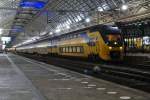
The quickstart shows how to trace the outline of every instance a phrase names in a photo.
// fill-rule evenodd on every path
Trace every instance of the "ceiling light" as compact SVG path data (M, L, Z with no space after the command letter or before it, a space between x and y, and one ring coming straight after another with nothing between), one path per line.
M82 18L78 15L75 19L76 22L78 22L82 20Z
M99 7L97 8L99 12L100 12L104 11L102 7Z
M41 35L46 35L48 33L45 31L40 34Z
M70 26L68 25L65 27L68 29L70 29Z
M87 18L85 21L88 23L91 21L90 18Z
M52 35L53 33L54 32L49 32L49 35Z
M62 30L58 29L55 29L57 30L54 32L58 33Z
M81 21L82 20L81 16L77 16L78 20Z
M123 10L127 10L128 8L128 6L124 4L125 5L122 5L121 9Z

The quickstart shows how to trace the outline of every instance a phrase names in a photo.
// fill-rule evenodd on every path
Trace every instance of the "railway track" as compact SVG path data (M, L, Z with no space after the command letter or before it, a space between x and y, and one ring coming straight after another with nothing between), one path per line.
M127 59L129 58L131 57L129 57L125 59L126 60L120 63L117 63L113 64L115 63L110 63L110 65L114 64L116 66L125 66L127 68L134 68L135 70L139 70L144 72L145 70L145 72L150 71L150 59L142 57L141 58L139 57L138 59L133 57L132 59Z
M122 85L126 85L126 86L142 90L148 92L150 92L150 71L150 67L148 68L148 65L144 66L144 68L141 67L144 65L126 65L120 64L116 65L104 64L100 64L87 62L72 60L61 58L43 56L30 55L24 54L20 54L23 56L34 59L40 61L45 62L49 64L56 65L56 66L65 68L76 71L82 73L94 76L95 77L102 78L102 79L110 81L121 84ZM145 70L148 69L149 69L149 70Z

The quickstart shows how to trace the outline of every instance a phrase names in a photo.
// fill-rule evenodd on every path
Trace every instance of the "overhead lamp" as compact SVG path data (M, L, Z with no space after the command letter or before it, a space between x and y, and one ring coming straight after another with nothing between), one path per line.
M88 23L91 21L90 18L87 18L85 21Z
M99 7L97 8L99 12L100 12L104 11L102 7Z
M54 32L49 32L49 35L52 35L53 33Z
M41 35L46 35L48 33L45 31L40 34Z
M57 30L54 32L58 33L62 30L58 29L55 29Z
M80 22L82 20L81 16L78 15L77 17Z
M68 29L70 29L70 26L68 25L65 27Z
M121 8L123 11L127 10L128 8L129 7L125 4L123 4Z
M78 15L75 19L76 22L78 22L82 20L81 16Z

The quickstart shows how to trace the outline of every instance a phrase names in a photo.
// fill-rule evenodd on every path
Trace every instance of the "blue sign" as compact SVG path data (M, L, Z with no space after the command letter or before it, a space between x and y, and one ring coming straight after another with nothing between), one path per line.
M32 7L38 9L40 9L44 7L46 3L42 1L23 1L20 3L20 7Z

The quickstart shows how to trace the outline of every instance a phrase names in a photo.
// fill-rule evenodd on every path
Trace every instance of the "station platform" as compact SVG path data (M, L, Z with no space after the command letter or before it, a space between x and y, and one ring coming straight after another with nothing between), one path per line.
M78 100L76 99L85 100L150 100L150 94L145 92L130 88L123 86L110 82L99 79L85 75L65 69L33 60L27 58L12 54L0 54L0 100Z

